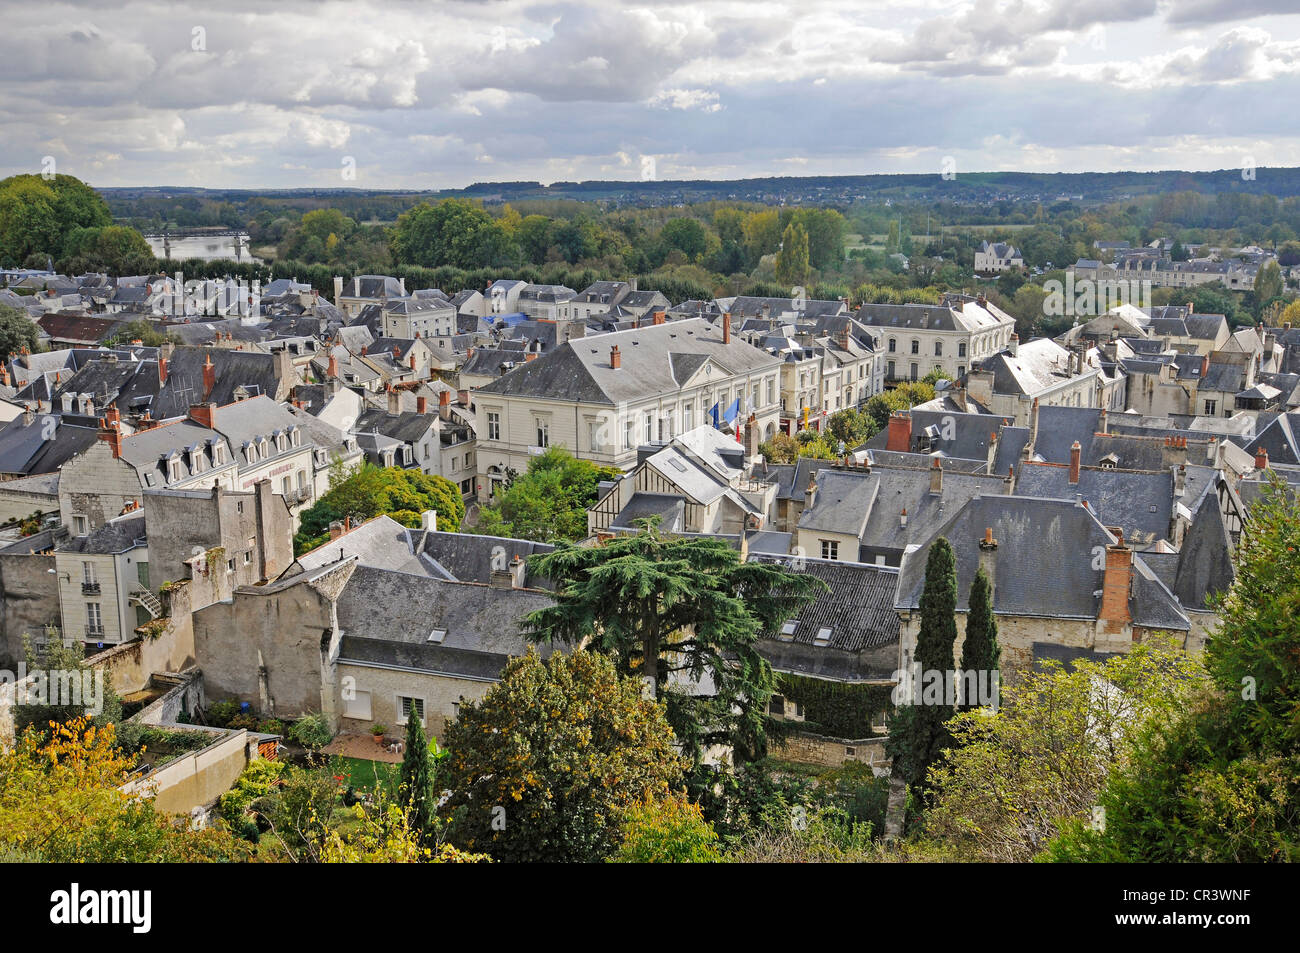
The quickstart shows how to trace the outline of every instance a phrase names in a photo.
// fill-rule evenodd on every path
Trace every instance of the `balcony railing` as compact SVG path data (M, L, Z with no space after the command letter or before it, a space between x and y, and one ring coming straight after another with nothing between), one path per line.
M97 582L90 582L84 581L81 585L81 590L83 594L99 594L101 591L101 585Z

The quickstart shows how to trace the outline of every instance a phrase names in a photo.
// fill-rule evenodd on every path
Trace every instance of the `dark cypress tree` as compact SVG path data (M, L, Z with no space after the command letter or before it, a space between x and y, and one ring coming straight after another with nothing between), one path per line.
M924 790L927 770L947 745L948 737L944 724L955 712L948 689L955 671L954 649L956 638L956 586L955 556L947 538L939 537L929 548L924 587L920 602L920 622L915 655L921 674L920 703L902 707L891 723L888 750L893 760L893 770L911 786Z
M405 806L410 827L418 833L422 843L431 847L436 839L436 814L437 800L434 789L434 766L427 737L417 710L413 703L408 715L404 754L401 767L399 792L401 803Z
M1000 647L997 640L997 624L993 609L993 597L992 586L984 569L980 567L971 585L965 637L963 645L961 666L968 694L962 705L963 711L978 707L981 699L969 697L969 693L977 687L992 692L994 674L998 672L1000 661ZM966 673L975 672L974 680ZM993 701L997 696L990 696L987 701Z
M956 605L957 589L954 553L948 539L940 537L931 545L927 559L924 588L919 606L921 616L916 648L916 661L920 663L922 671L949 672L955 668L954 648L957 636L956 617ZM948 705L934 706L947 709L942 720L950 716L951 710Z

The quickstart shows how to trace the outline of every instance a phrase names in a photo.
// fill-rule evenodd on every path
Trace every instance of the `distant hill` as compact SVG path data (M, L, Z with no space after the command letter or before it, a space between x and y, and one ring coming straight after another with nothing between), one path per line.
M853 176L770 177L735 180L595 181L542 183L536 182L480 182L462 189L431 191L339 189L210 189L179 187L99 188L110 204L170 197L241 203L254 198L311 205L327 204L330 198L429 197L465 196L493 202L533 199L571 199L637 205L664 205L715 200L834 204L876 200L937 201L966 203L1074 200L1090 203L1119 201L1164 193L1190 191L1212 194L1231 192L1272 195L1281 198L1300 196L1300 168L1257 168L1252 179L1244 179L1240 169L1199 172L1175 171L1087 173L984 172L959 174L949 181L936 174L884 174Z

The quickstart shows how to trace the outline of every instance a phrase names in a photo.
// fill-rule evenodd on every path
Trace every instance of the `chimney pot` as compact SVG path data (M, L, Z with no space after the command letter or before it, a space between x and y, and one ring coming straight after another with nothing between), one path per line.
M621 369L621 355L618 344L616 344L611 347L610 354L610 364L613 369Z

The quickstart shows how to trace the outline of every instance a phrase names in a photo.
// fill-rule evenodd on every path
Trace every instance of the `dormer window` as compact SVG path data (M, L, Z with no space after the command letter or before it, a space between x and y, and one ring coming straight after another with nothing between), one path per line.
M169 474L168 481L173 483L178 482L181 478L181 465L179 460L171 460L168 465L168 470Z

